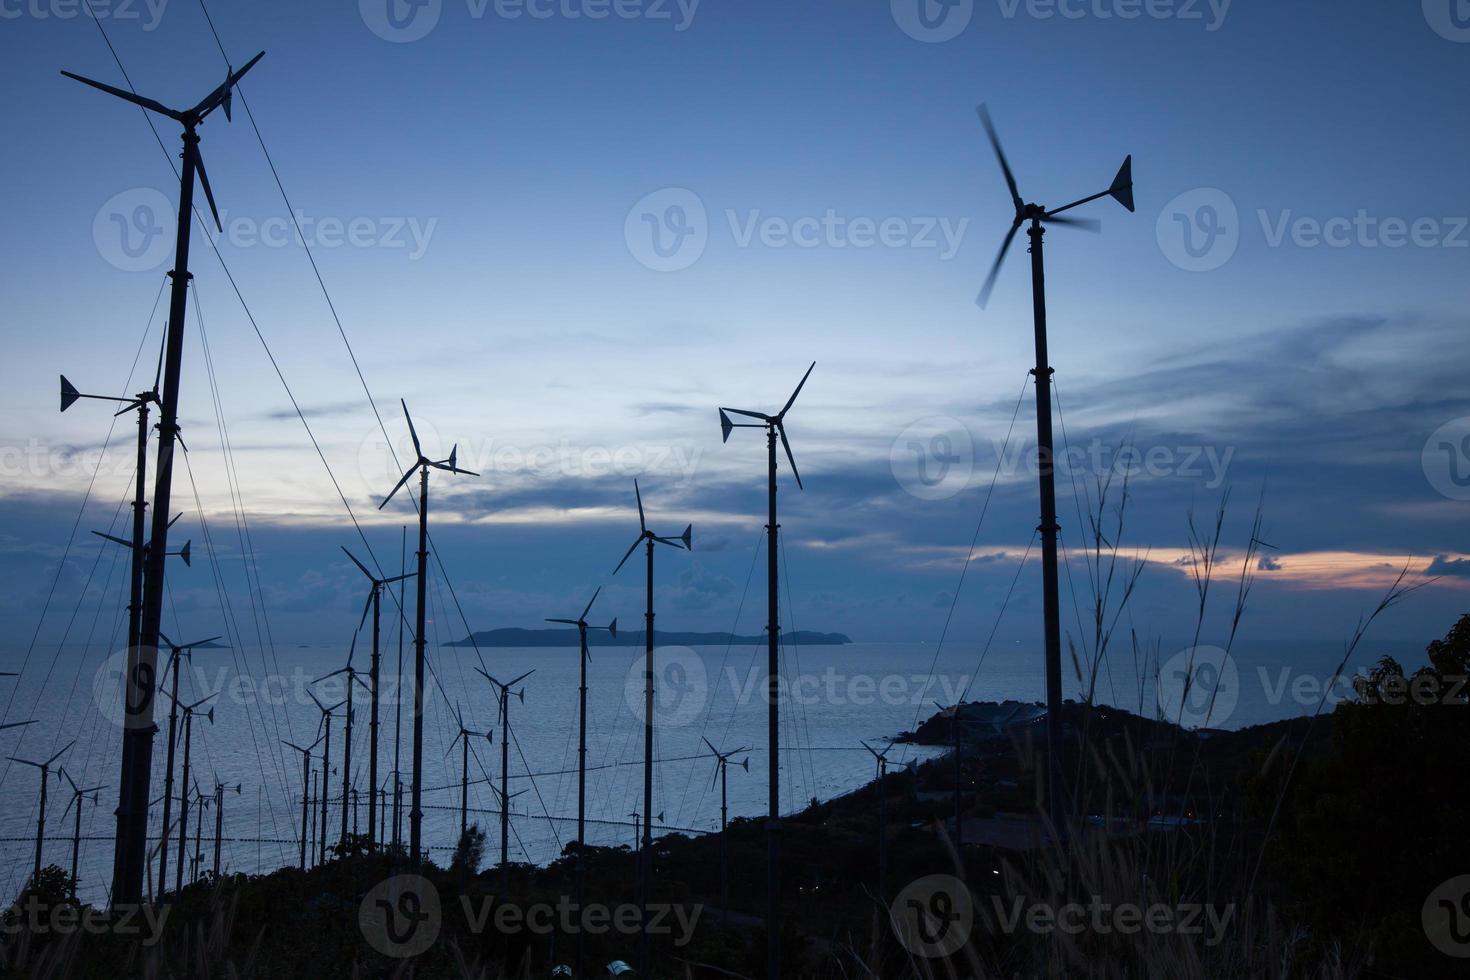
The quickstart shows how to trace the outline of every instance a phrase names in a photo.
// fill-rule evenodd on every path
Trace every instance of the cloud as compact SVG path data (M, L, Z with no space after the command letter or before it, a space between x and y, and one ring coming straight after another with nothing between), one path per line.
M1470 577L1470 558L1451 558L1443 553L1435 556L1426 569L1425 574L1430 576Z
M1257 564L1257 570L1271 572L1282 570L1282 564L1276 559L1268 555L1261 555Z

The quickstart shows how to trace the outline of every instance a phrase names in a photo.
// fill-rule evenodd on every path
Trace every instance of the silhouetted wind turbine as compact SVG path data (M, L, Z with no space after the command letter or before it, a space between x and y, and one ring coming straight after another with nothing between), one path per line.
M661 537L647 527L639 486L635 478L635 497L637 501L640 526L640 533L613 571L615 576L641 544L646 548L646 574L644 728L644 811L651 813L653 801L654 637L654 546L660 544L692 550L692 524L688 525L679 538ZM649 828L645 825L642 830L644 836L639 849L639 888L641 913L639 975L647 975L649 966L648 951L648 932L651 879Z
M767 569L768 588L768 769L767 866L767 975L775 979L780 975L779 867L780 829L779 775L780 769L779 738L779 712L781 700L779 681L779 646L780 642L778 554L779 526L777 515L777 438L784 450L799 489L803 487L784 428L784 420L815 366L813 362L779 413L773 415L747 410L720 408L719 413L723 441L727 442L735 427L765 428L767 437L768 479ZM732 422L730 414L759 420L755 422Z
M378 760L380 688L380 672L381 596L384 586L411 577L416 573L406 573L387 578L379 578L344 547L343 551L369 580L370 590L364 609L363 618L371 608L372 616L372 640L369 677L371 695L369 760L370 784L374 789L369 795L368 832L368 849L371 854L375 849L378 837L376 810L378 803ZM363 624L360 618L359 631Z
M512 687L534 673L534 668L503 684L478 666L476 670L490 682L497 691L497 698L502 737L501 744L501 778L500 795L502 799L507 799L508 783L508 756L509 732L508 709L509 699L513 692L524 705L524 687L515 692L510 691ZM502 889L506 881L508 858L508 810L502 805L500 833Z
M215 826L215 845L213 871L215 877L218 878L221 872L221 855L225 791L229 788L226 784L219 782L216 775L215 796L216 817ZM243 784L237 783L234 789L238 796L241 792Z
M329 794L328 789L330 771L330 749L333 712L347 703L350 715L350 687L348 692L349 697L329 707L324 705L308 687L307 694L321 713L318 732L324 732L325 743L324 747L321 792L320 832L318 840L319 848L319 863L326 863L326 838L328 822Z
M864 740L862 745L875 759L877 769L878 817L878 897L880 902L886 902L887 868L887 822L885 780L887 773L887 754L893 747L891 743L880 752L876 750Z
M588 629L606 629L614 639L617 634L617 621L615 617L607 627L593 627L585 620L600 593L600 586L577 619L550 618L545 621L572 625L578 628L580 654L579 661L579 697L577 849L575 857L576 889L576 900L579 910L584 906L584 869L587 742L587 665L590 659L588 636ZM577 931L577 969L580 976L583 970L582 943L582 930Z
M43 763L11 756L9 760L38 768L41 773L41 786L39 804L37 830L32 884L38 883L42 859L48 786L51 765L75 744L75 738Z
M307 851L310 823L310 784L312 776L311 763L311 752L323 740L320 735L309 747L302 747L283 739L282 743L302 754L302 776L303 780L302 803L302 820L300 846L300 870L306 871Z
M480 475L457 467L457 443L446 460L434 461L425 456L405 403L401 398L403 410L417 457L380 505L381 510L418 470L420 476L420 489L418 509L419 525L419 546L417 554L417 603L415 633L415 664L413 702L413 770L411 778L410 839L411 861L415 866L421 861L423 712L424 681L426 657L426 589L428 542L427 526L429 509L428 480L430 468L466 475Z
M217 692L208 695L191 704L180 706L184 716L184 752L181 775L182 791L176 873L176 893L182 890L183 882L184 862L187 854L188 796L190 784L190 769L192 733L192 722L195 711L199 706L217 696ZM211 706L204 716L213 725L215 707ZM176 698L166 694L176 703ZM160 888L164 887L161 880Z
M73 843L71 865L71 894L74 899L76 895L81 837L81 827L82 805L88 793L92 794L92 801L95 805L99 800L97 793L102 787L96 786L79 789L63 766L60 772L72 788L73 796L63 814L63 819L74 804L77 810L74 825Z
M473 737L481 737L481 733L466 728L460 708L456 705L455 716L458 727L458 732L450 744L445 756L452 752L456 743L462 742L462 768L460 822L461 838L467 829L469 740ZM483 736L493 744L493 736L487 732Z
M163 807L162 824L166 829L170 824L177 734L179 683L181 658L187 656L192 660L193 649L221 638L216 636L186 644L176 644L160 631L160 639L170 648L170 656L164 672L172 671L172 687L166 755L165 785L162 800ZM168 847L160 848L159 859L159 881L161 889L167 877Z
M1036 400L1041 522L1046 687L1047 699L1048 810L1056 835L1066 834L1060 757L1062 737L1062 690L1058 553L1053 440L1051 418L1051 374L1048 353L1043 240L1046 224L1068 225L1094 231L1100 227L1098 221L1061 216L1065 211L1110 196L1130 212L1134 210L1132 156L1128 155L1108 189L1054 209L1023 201L986 106L981 105L977 112L999 161L1016 214L978 298L984 308L1009 248L1022 224L1029 224L1033 302Z
M218 228L222 228L200 152L198 127L219 107L229 119L233 87L264 56L262 51L238 71L228 71L225 81L191 109L174 110L156 101L67 71L66 76L181 124L183 148L178 205L174 270L170 271L171 287L165 352L155 479L152 539L159 547L147 557L143 589L143 612L138 633L138 657L130 665L117 820L117 840L111 899L115 905L135 904L141 900L147 855L148 808L150 803L154 697L158 640L161 623L174 445L177 436L178 406L189 278L188 264L196 173Z
M349 803L352 768L351 761L353 721L355 716L353 684L358 684L373 694L373 688L367 683L361 680L353 664L357 631L355 631L350 646L346 666L323 676L319 681L344 674L348 679L345 699L344 758L342 770L341 833L339 842L345 845L347 840L349 825ZM365 607L363 617L365 618L367 611ZM359 631L362 624L360 620Z
M727 842L726 836L728 811L727 798L727 771L731 756L749 751L749 747L742 747L722 753L706 738L701 737L716 758L716 768L712 785L716 780L719 784L721 793L720 820L721 911L721 921L726 920L729 913ZM748 774L749 761L748 757L738 763Z

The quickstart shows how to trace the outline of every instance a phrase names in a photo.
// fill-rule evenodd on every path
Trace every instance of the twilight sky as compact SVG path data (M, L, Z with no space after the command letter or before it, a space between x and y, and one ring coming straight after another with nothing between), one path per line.
M1466 330L1470 32L1454 0L1378 4L1101 0L729 2L725 0L378 0L332 4L216 0L209 9L233 64L268 53L241 86L400 458L408 443L397 399L406 398L427 443L484 476L435 479L435 542L474 627L525 626L574 613L600 583L606 612L636 620L638 578L608 574L636 532L632 480L639 477L654 525L672 534L695 522L695 553L661 558L661 627L760 630L762 571L735 621L763 523L763 445L752 431L720 444L716 405L776 410L812 359L818 364L789 424L806 491L781 480L794 625L872 640L938 640L992 475L1000 473L955 613L953 641L983 643L1037 523L1030 390L1001 453L1032 355L1025 249L1015 248L987 311L973 303L1010 216L1004 186L974 111L988 102L1027 198L1055 205L1105 188L1126 153L1135 155L1137 214L1099 201L1100 237L1058 228L1047 235L1052 354L1072 458L1059 503L1076 602L1087 613L1086 517L1099 475L1132 446L1123 548L1148 560L1126 624L1170 647L1190 639L1189 512L1206 527L1228 489L1221 590L1205 636L1218 642L1258 500L1270 557L1256 572L1242 643L1340 641L1404 566L1444 576L1381 621L1383 642L1422 646L1465 609L1470 578L1470 401ZM151 311L171 258L171 170L139 111L59 76L60 68L123 84L97 26L63 0L0 0L0 78L6 91L3 383L9 408L0 419L0 607L23 644L61 566L43 637L59 638L73 610L116 609L122 563L84 532L125 520L132 432L100 403L56 413L56 374L101 394L146 388L163 316ZM169 583L182 633L217 631L220 581L232 604L250 605L235 506L243 506L273 633L302 641L347 640L362 590L338 546L363 544L198 223L182 414L191 468L175 481L179 535L214 548ZM203 152L227 229L217 245L382 566L395 567L407 499L374 509L398 473L243 106L203 126ZM110 5L101 20L138 90L172 105L192 104L222 79L226 65L194 0ZM1039 572L1033 552L998 635L1040 647ZM99 458L75 544L60 562ZM1067 628L1078 625L1064 576Z

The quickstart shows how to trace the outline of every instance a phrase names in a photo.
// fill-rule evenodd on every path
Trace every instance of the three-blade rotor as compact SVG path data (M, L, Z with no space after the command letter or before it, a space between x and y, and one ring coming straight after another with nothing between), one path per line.
M739 427L766 428L773 431L778 435L799 488L804 489L784 427L784 420L815 366L814 360L783 408L775 416L753 411L721 407L719 413L722 435L722 442L727 442L734 428ZM760 420L752 423L735 422L730 419L731 414Z
M577 626L580 637L585 638L586 631L590 629L600 629L607 630L614 639L617 635L617 618L613 619L608 626L602 627L591 625L585 620L600 593L600 587L598 587L582 612L577 619L555 618L546 618L546 622L556 623Z
M640 545L647 541L692 550L692 524L687 525L682 534L677 538L660 536L647 527L644 510L641 500L641 490L635 477L635 494L639 513L640 533L613 571L615 576Z
M457 474L479 476L477 472L459 468L457 464L457 444L452 448L449 456L442 460L432 460L424 455L420 441L404 400L400 399L416 456L415 460L402 476L379 506L380 511L387 504L415 473L422 469L434 468Z

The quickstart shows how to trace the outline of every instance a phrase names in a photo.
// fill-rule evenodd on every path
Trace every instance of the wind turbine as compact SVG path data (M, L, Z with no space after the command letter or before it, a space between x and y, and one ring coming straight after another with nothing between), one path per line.
M60 771L72 789L74 795L63 813L63 819L72 806L76 805L71 866L71 893L74 900L76 893L81 837L81 827L82 805L88 793L92 794L92 801L95 805L100 800L96 793L102 788L100 785L86 788L78 788L64 767Z
M614 570L615 576L641 544L646 548L646 574L644 728L643 808L645 813L651 813L653 804L654 632L654 546L660 544L692 550L692 524L688 525L679 538L661 537L647 527L639 486L635 478L635 497L637 501L640 526L640 533ZM651 869L649 857L649 829L645 824L639 854L639 889L641 913L639 975L647 975L649 965L648 950L649 905L651 898Z
M66 76L174 121L181 125L183 149L178 203L174 270L170 271L171 290L165 351L152 520L152 540L158 547L147 555L142 593L143 603L135 662L130 663L117 821L117 840L111 897L115 905L136 904L141 900L147 855L147 834L153 740L154 681L157 671L157 650L161 619L174 449L178 426L178 407L189 279L188 265L196 173L218 228L222 228L199 148L198 128L215 109L223 108L228 121L234 85L265 55L262 51L238 71L227 71L226 80L192 108L180 110L167 107L158 101L68 72Z
M588 640L588 629L606 629L612 638L617 638L617 619L615 617L607 627L593 627L585 620L600 593L600 586L577 619L550 618L545 621L577 626L579 640L579 703L578 784L577 846L575 867L576 879L576 899L579 910L584 906L584 867L587 745L587 665L590 659ZM577 967L579 976L583 969L582 944L582 930L578 930Z
M346 845L349 827L349 803L352 768L351 762L353 721L355 716L353 684L358 684L375 696L375 689L360 678L353 665L357 634L355 630L350 647L346 666L323 676L320 680L326 680L332 677L345 674L347 678L346 695L342 703L345 704L344 757L342 770L341 833L339 843ZM363 617L368 611L365 607ZM362 624L360 620L359 631Z
M498 710L502 736L501 743L501 776L500 795L503 800L510 799L506 795L508 788L508 755L509 733L508 710L509 699L513 692L524 705L524 687L515 692L510 691L512 687L534 673L534 668L503 684L478 666L476 670L490 682L497 691ZM508 863L508 823L506 807L502 806L500 831L502 882L503 889L506 878L506 867Z
M506 842L505 831L508 826L508 820L511 810L510 801L519 796L529 791L529 788L512 793L508 793L504 785L497 787L492 785L491 789L498 802L500 812L502 832L502 856L500 864L500 870L501 886L503 891L508 877L508 853L506 849Z
M741 747L722 754L707 738L700 737L716 757L716 770L714 779L719 782L721 794L720 821L721 907L721 920L727 920L729 913L727 842L726 834L728 809L727 802L727 771L731 756L749 751L749 747ZM749 758L747 757L738 763L748 774L749 770Z
M406 401L400 399L416 454L415 460L379 506L380 511L409 480L417 469L420 475L420 488L418 508L417 601L415 632L415 665L413 699L413 770L411 778L410 838L411 862L416 866L421 862L423 713L425 664L426 660L426 588L428 545L429 484L428 480L430 468L465 475L480 475L457 467L457 443L445 460L434 461L425 456L406 406Z
M221 870L221 858L223 819L225 792L229 787L219 781L216 775L215 796L216 817L215 824L215 845L213 871L215 878L219 877ZM242 790L242 783L237 783L234 789L238 796Z
M386 585L413 577L414 573L407 572L388 578L380 578L375 575L343 546L343 551L369 580L370 589L363 617L372 609L372 642L369 674L371 695L370 722L370 784L375 788L369 796L368 817L368 850L371 854L375 849L378 836L376 816L378 801L378 746L379 736L380 674L381 594ZM359 630L363 624L360 617Z
M192 733L192 722L196 708L217 696L217 691L193 703L181 706L184 716L184 753L182 766L181 779L184 788L181 797L181 809L179 827L178 849L176 861L176 893L182 890L183 884L184 863L186 855L188 816L188 792L190 784L190 768ZM213 725L215 707L211 706L205 714L208 721ZM177 704L176 697L166 694L170 697ZM160 889L164 885L160 879Z
M465 728L462 713L456 705L455 716L458 727L458 731L445 754L446 758L457 742L462 742L462 779L461 783L460 832L462 838L467 828L469 741L471 737L480 737L481 733ZM493 736L487 732L483 736L493 744Z
M779 652L780 636L778 575L777 458L776 447L778 436L799 489L804 489L786 435L784 420L814 368L814 360L780 411L774 415L741 409L719 408L722 442L727 442L735 427L753 427L766 429L768 492L767 556L768 600L768 776L767 859L767 974L774 979L780 975L779 867L780 829L779 777L780 773L779 730L780 689L779 680ZM730 414L758 420L754 422L732 422Z
M1048 807L1054 833L1060 837L1066 834L1060 755L1062 739L1062 685L1056 501L1051 406L1051 370L1048 353L1043 241L1046 223L1098 231L1099 225L1095 220L1061 216L1065 212L1104 197L1111 197L1130 212L1134 211L1132 156L1127 156L1108 189L1054 209L1023 201L985 104L977 111L999 162L1016 214L979 296L979 305L985 306L1011 244L1023 224L1028 224L1031 258L1035 363L1034 369L1039 459L1039 486L1041 521L1045 665L1047 704Z
M172 688L166 756L165 786L162 799L163 809L162 819L165 829L170 825L177 732L179 684L181 658L186 656L192 661L193 649L221 638L216 636L186 644L176 644L160 631L160 639L170 648L170 656L164 672L172 671ZM159 848L159 881L161 889L167 877L168 847Z
M303 782L302 805L302 821L300 845L300 869L304 872L307 866L307 846L310 824L310 784L312 775L311 766L311 751L323 740L321 736L308 747L302 747L283 739L282 743L302 754L302 774Z
M38 768L41 773L41 784L32 885L38 883L42 860L47 797L50 767L75 744L75 738L43 763L36 762L12 756L9 760Z
M879 752L863 740L862 745L875 759L877 769L878 815L878 853L879 857L878 878L878 897L880 902L886 902L887 866L887 824L885 780L887 773L887 754L893 747L892 743Z
M327 788L330 774L330 749L333 712L347 703L350 711L350 687L348 692L349 697L329 707L324 705L308 687L306 692L321 713L318 731L324 733L325 742L324 746L321 791L320 831L318 839L319 849L319 863L326 863L326 839L328 820L329 793Z

